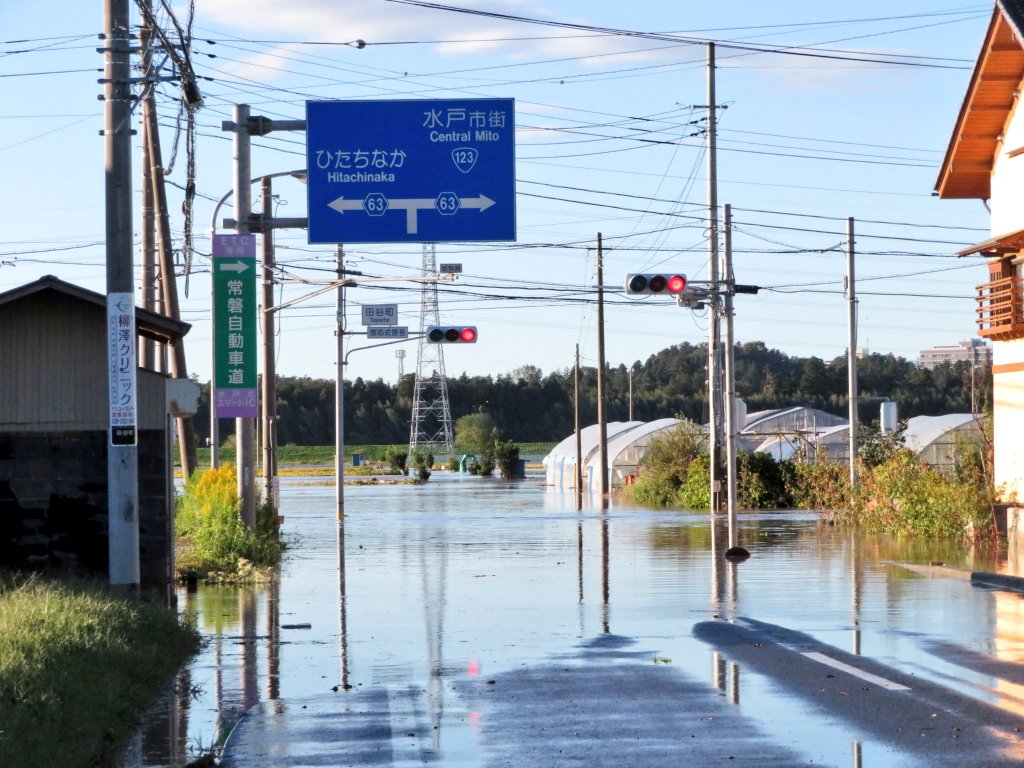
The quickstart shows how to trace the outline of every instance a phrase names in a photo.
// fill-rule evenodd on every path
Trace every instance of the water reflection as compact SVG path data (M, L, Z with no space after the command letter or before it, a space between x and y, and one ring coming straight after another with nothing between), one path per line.
M1024 611L1017 596L978 590L961 581L923 576L891 564L906 561L1012 571L1017 565L1000 554L860 536L799 512L740 517L739 540L753 555L744 564L727 561L728 529L704 515L614 507L574 509L572 494L556 497L532 483L504 483L439 475L424 486L360 487L348 490L345 519L337 520L331 487L284 488L281 499L289 548L279 581L250 588L202 587L194 594L179 593L179 603L208 639L204 652L182 673L177 689L145 723L137 766L184 765L197 747L209 747L223 736L245 710L259 703L333 694L355 703L369 691L403 686L399 697L417 696L404 708L429 714L427 750L446 756L477 748L482 713L464 712L452 682L542 663L598 636L627 636L710 688L794 749L825 764L862 766L869 751L871 768L892 765L867 742L796 703L782 700L771 682L691 637L691 627L716 615L727 620L750 616L809 634L820 641L909 670L1024 714L1024 679L1008 672L1024 660Z

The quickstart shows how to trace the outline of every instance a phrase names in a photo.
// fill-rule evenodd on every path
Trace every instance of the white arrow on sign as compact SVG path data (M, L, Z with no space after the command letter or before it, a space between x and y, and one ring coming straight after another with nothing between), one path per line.
M387 210L397 209L406 211L407 218L406 222L407 234L414 234L418 232L417 214L419 210L436 208L436 198L409 198L407 199L386 199ZM346 199L342 196L328 203L328 207L343 214L347 211L364 210L364 204L363 200ZM496 204L494 200L482 194L474 198L459 198L460 208L469 208L484 211Z
M240 273L248 269L248 265L244 262L240 261L226 263L222 262L218 263L218 269L221 271L233 271L237 273Z
M328 204L328 206L338 212L344 214L346 211L363 210L363 200L346 199L343 197L339 197Z

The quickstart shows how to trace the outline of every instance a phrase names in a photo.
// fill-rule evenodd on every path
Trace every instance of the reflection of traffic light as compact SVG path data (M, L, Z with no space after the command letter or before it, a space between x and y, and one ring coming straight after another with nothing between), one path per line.
M475 343L477 339L477 330L475 326L432 326L427 328L426 335L428 341L435 343Z
M687 277L682 274L666 273L668 274L627 274L625 281L625 290L627 295L671 295L676 296L685 292L687 285Z

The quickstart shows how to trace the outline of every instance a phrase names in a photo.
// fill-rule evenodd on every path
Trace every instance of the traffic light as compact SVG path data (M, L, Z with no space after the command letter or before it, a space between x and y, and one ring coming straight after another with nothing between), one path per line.
M426 331L427 341L434 343L475 343L477 340L477 330L475 326L429 326Z
M625 281L625 291L627 295L666 295L677 296L684 293L687 287L687 279L685 275L676 273L658 274L651 274L627 274Z

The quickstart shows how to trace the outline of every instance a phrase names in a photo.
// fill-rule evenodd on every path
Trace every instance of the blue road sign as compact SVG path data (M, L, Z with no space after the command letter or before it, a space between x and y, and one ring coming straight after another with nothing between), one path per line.
M515 132L513 99L459 99L455 100L307 101L308 238L310 243L355 243L515 241Z

